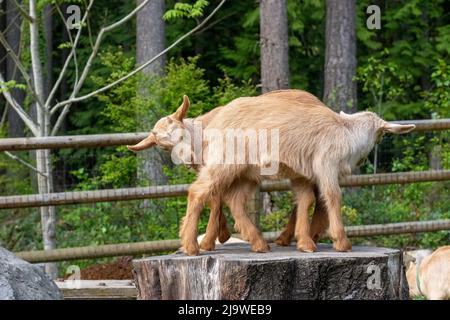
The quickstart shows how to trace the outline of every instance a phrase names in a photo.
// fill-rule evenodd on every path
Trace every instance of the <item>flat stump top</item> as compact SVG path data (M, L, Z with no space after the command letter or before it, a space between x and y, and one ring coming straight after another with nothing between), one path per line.
M348 252L338 252L334 250L331 244L317 244L317 251L313 253L299 252L294 245L288 246L279 246L275 244L270 244L271 251L264 253L260 253L252 252L249 243L235 243L216 245L215 251L203 251L197 256L188 256L181 252L167 255L147 257L147 258L136 260L134 262L153 260L177 260L202 259L206 257L210 257L216 259L231 261L261 261L261 262L274 260L297 259L320 259L324 258L331 259L361 258L382 257L398 254L400 250L381 247L353 246L352 251Z

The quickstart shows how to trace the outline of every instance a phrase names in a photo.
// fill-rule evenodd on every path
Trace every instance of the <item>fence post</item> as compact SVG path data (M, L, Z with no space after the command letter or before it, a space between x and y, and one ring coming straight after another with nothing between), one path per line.
M260 221L260 219L261 197L260 186L258 186L254 194L249 200L247 204L247 208L249 216L252 222L258 227L259 227Z

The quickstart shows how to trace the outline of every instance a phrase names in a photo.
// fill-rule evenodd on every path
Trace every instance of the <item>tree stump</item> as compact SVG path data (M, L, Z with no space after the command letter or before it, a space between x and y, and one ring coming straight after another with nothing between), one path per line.
M400 251L386 248L355 246L352 252L335 252L330 244L318 244L318 253L303 253L296 250L295 246L283 247L272 245L270 253L252 253L247 243L218 245L214 252L202 252L199 256L189 257L182 253L145 258L133 261L133 272L138 292L138 299L222 299L231 300L254 299L377 299L408 299L408 288Z

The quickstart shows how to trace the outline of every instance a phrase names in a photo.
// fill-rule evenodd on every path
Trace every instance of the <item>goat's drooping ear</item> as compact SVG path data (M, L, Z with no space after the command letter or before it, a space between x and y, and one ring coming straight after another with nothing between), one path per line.
M177 110L172 116L175 119L179 121L181 121L186 117L190 104L189 97L186 95L183 96L183 101L181 105Z
M412 131L413 129L414 131L415 125L413 124L408 124L404 125L391 123L386 122L383 126L382 129L385 133L386 132L397 134L404 134Z
M156 143L155 137L153 133L150 133L148 137L144 139L137 144L132 146L128 145L127 148L132 151L140 151L154 146Z

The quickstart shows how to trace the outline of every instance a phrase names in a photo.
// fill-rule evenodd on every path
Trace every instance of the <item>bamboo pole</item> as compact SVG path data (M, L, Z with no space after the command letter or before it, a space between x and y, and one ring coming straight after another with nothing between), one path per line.
M98 134L90 135L58 136L45 137L13 138L0 139L0 151L17 151L41 149L79 148L105 147L110 146L115 146L135 144L147 136L149 132L139 132L137 133ZM425 120L408 120L394 121L395 123L416 124L415 132L448 130L450 127L450 119L429 119Z
M49 250L43 251L29 251L17 252L16 255L25 260L32 263L50 262L74 260L129 255L134 255L154 253L165 251L176 251L181 245L180 240L175 239L173 240L165 240L131 243L115 244L81 247ZM374 236L425 232L429 232L443 230L450 230L450 219L443 220L408 222L346 227L347 236L351 237ZM262 234L265 239L271 242L279 235L279 232L267 232ZM232 235L238 238L239 235Z
M189 184L182 184L180 185L171 185L130 188L67 192L44 194L20 195L0 197L0 209L20 208L46 206L76 204L115 201L123 201L170 197L174 197L187 195ZM358 175L352 175L339 180L342 187L352 187L374 185L411 183L450 180L450 170L442 170L438 171L427 171ZM261 186L260 191L283 191L290 190L290 182L286 180L278 181L265 181Z

